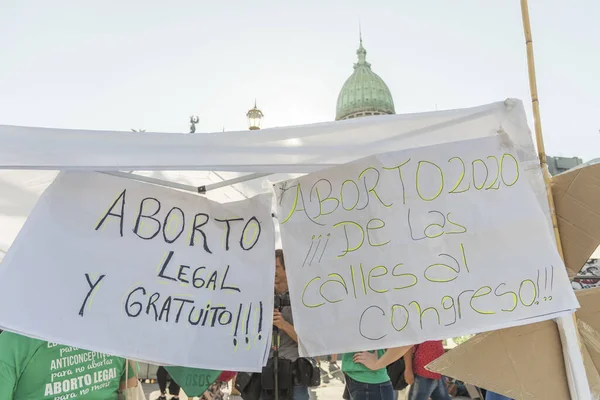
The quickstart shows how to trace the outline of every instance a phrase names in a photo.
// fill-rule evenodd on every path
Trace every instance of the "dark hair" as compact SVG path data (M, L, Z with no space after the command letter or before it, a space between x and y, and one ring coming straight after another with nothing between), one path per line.
M277 260L278 258L280 262L284 270L285 270L285 264L284 260L283 251L282 249L276 249L275 252L275 256Z

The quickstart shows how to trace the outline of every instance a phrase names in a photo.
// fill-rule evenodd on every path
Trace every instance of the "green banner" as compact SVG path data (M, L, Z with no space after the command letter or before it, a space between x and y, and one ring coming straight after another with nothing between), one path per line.
M221 373L221 371L202 369L183 367L172 367L165 367L165 368L171 377L182 389L188 397L201 396L212 383L214 383Z

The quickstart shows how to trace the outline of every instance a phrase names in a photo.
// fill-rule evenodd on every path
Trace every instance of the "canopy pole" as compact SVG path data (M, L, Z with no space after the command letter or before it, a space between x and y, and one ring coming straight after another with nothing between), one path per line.
M241 183L271 175L271 173L254 173L227 180L223 180L222 182L217 182L212 184L201 186L199 189L201 194L202 193L210 190L214 190L222 187L229 186L239 183Z
M194 186L190 185L180 184L175 182L149 177L138 175L131 173L116 171L97 171L100 173L121 178L134 180L147 183L154 184L161 186L173 188L192 192L199 193L199 187Z
M242 176L228 180L211 184L199 186L188 185L166 180L149 177L126 172L114 171L97 171L101 173L122 178L135 180L158 185L201 194L205 194L208 191L256 179L270 175L270 173L255 173Z
M530 22L528 4L528 0L520 0L527 55L529 81L534 121L534 125L538 155L546 188L547 197L557 248L561 258L564 258L552 193L543 137L542 130L536 79L533 45ZM569 389L572 400L586 400L591 399L589 385L585 371L581 349L581 345L578 335L575 313L571 317L567 316L556 319L561 339Z

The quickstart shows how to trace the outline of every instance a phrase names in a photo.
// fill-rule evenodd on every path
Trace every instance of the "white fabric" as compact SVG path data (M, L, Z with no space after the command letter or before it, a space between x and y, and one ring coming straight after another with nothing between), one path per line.
M15 304L0 312L0 328L46 340L161 365L176 365L238 371L260 371L270 350L275 262L271 195L267 193L237 202L218 203L193 194L98 173L73 171L61 173L40 199L1 265L0 272L0 304Z
M57 169L134 170L150 171L139 174L198 186L222 181L252 172L273 172L272 176L223 188L207 193L208 198L222 202L233 201L271 190L270 181L275 182L291 178L291 174L304 173L378 153L472 138L496 135L499 130L504 131L520 151L523 162L529 162L528 176L537 194L541 207L549 215L543 182L528 127L522 101L511 99L473 108L414 114L371 117L335 122L252 131L196 134L109 132L4 126L0 125L0 254L1 261L42 192L55 178ZM37 171L15 171L15 169L29 169Z
M306 357L396 347L518 325L525 319L551 319L579 306L554 240L527 179L523 177L514 149L502 134L491 138L475 139L376 155L276 184L276 193L296 332L302 339Z
M6 126L0 126L0 167L11 169L28 169L159 170L213 170L245 172L294 173L313 171L327 165L343 163L369 155L399 149L493 135L502 127L517 145L530 151L533 147L530 138L522 136L522 131L527 129L522 103L511 101L508 107L502 102L469 109L416 114L383 116L301 126L268 129L257 131L228 132L209 134L192 134L90 131Z

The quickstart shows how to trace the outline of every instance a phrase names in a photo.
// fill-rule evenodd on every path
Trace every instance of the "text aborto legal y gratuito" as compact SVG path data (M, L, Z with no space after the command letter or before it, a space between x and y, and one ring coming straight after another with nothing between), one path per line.
M176 365L216 369L260 371L269 349L272 319L274 272L274 233L271 213L272 195L262 195L238 202L220 204L197 195L97 173L62 173L42 196L4 260L0 272L0 303L17 305L4 310L0 317L0 327L65 344L165 365Z

